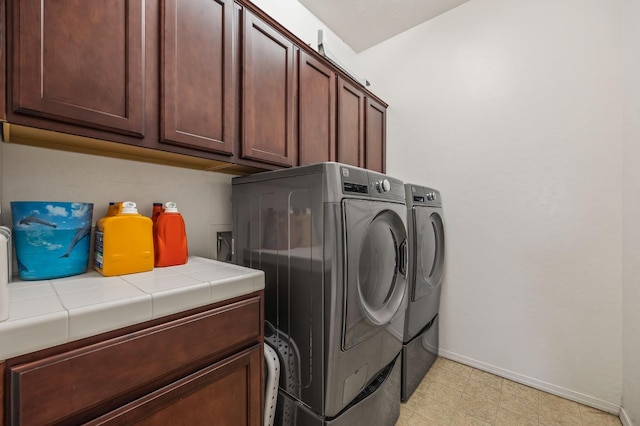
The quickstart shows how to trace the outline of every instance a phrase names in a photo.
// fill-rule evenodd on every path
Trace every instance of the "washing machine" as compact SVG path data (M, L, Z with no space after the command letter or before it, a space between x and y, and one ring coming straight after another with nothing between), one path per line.
M439 190L412 184L405 184L408 228L409 266L408 281L410 298L406 313L402 355L402 380L401 397L403 402L407 401L437 358L439 342L438 325L438 317L445 256L445 238L441 196Z
M408 300L407 281L408 246L407 241L405 191L401 181L379 173L338 163L322 163L313 165L257 174L233 179L232 187L234 262L265 271L265 342L273 347L280 358L281 370L275 424L310 426L319 425L393 425L399 416L401 355L405 312Z

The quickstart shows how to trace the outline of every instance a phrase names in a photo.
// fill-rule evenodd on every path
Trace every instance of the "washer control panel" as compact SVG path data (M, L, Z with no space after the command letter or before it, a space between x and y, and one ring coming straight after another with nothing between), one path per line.
M418 186L419 185L406 184L407 194L407 204L410 205L441 206L442 204L440 192L438 190L426 187Z
M344 165L340 165L340 176L342 187L342 193L357 196L366 197L384 200L391 200L399 202L405 202L406 195L403 182L387 175L369 170Z
M391 189L391 184L387 178L374 182L374 185L379 193L386 193L390 191Z

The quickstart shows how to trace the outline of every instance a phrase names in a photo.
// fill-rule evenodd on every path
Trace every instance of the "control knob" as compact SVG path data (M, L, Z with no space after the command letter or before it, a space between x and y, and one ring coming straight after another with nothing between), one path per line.
M436 193L434 192L430 192L426 194L426 197L428 201L434 201L436 198Z
M383 180L376 182L375 185L379 193L380 192L389 192L391 189L391 185L388 179L383 179Z

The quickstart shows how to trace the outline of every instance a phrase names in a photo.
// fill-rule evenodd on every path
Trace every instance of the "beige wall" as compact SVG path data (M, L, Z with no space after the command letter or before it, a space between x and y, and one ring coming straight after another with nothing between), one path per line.
M625 125L623 159L623 245L622 260L623 270L622 293L623 323L623 412L621 417L629 424L640 425L640 165L640 54L640 3L635 0L624 0L624 22L625 72L624 76L625 88Z
M186 222L190 254L215 258L215 231L222 229L231 230L231 175L186 169L82 154L72 153L7 143L1 143L0 147L1 161L1 191L2 223L11 225L10 202L16 200L71 201L90 202L94 203L93 223L104 215L110 201L134 201L138 204L140 213L150 217L152 202L175 201Z

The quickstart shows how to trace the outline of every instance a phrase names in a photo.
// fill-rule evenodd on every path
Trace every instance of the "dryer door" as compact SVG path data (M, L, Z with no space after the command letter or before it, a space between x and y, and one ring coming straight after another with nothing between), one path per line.
M343 201L345 254L345 304L342 349L346 350L385 328L389 323L404 313L406 306L405 296L407 285L406 275L407 255L407 238L405 221L406 209L404 205L385 202L352 199Z
M437 208L421 207L413 207L413 213L415 239L413 259L416 259L415 264L415 283L413 291L412 300L417 300L426 295L441 285L444 266L444 253L445 245L443 220L441 214L441 209Z

